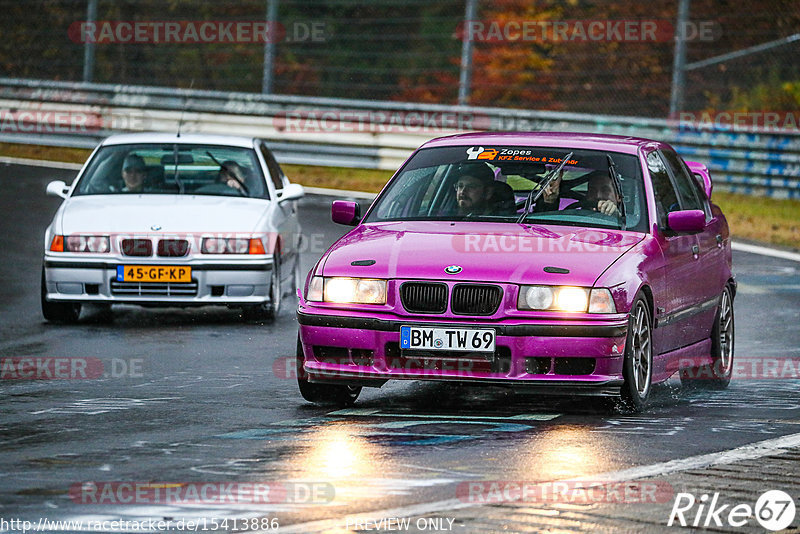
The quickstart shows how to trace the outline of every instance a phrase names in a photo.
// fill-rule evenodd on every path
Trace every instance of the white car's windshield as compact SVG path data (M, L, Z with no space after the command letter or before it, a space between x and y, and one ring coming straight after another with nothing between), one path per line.
M459 147L422 149L408 162L371 209L365 222L408 220L478 220L490 222L513 222L521 219L528 223L614 228L642 231L646 230L647 221L639 159L634 155L591 150L513 146ZM573 153L560 172L556 172L563 158ZM609 169L613 164L618 179L613 179Z
M112 145L101 148L93 158L77 186L74 195L113 194L182 194L236 196L262 198L268 198L268 190L254 150L247 148L212 145L158 144L132 144L128 145Z

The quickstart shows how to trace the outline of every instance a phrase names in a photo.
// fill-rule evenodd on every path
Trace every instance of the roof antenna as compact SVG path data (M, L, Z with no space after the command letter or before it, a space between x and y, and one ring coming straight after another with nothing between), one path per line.
M181 130L184 120L184 115L189 101L188 96L186 96L184 105L181 114L179 121L177 133L176 137L180 138L181 134ZM194 79L193 77L190 83L189 92L193 87Z

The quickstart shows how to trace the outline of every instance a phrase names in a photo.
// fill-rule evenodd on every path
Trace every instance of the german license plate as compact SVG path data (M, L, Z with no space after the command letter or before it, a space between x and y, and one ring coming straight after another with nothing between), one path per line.
M439 351L495 352L495 329L486 329L426 327L410 326L401 326L400 337L400 348L408 350L419 349Z
M122 282L171 282L180 283L191 282L191 267L187 266L146 265L119 265L117 268L117 281Z

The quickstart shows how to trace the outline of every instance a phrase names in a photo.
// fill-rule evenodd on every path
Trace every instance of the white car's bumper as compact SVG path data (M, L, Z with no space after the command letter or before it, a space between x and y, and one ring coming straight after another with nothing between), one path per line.
M44 259L46 298L50 301L65 301L89 303L121 303L183 306L202 305L235 305L258 304L269 300L269 290L273 269L273 260L271 255L254 258L239 258L228 260L197 260L169 261L169 257L146 261L142 258L81 258L74 255L46 254ZM118 265L191 266L191 282L186 283L164 282L121 282L117 280L117 269Z

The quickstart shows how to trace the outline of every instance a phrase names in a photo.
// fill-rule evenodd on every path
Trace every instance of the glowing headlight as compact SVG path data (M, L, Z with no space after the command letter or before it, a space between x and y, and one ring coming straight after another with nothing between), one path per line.
M604 288L591 289L571 286L553 286L535 285L533 286L521 286L518 298L517 308L521 310L554 311L560 311L581 313L616 313L616 309L609 290Z
M103 253L109 252L110 248L110 241L108 236L68 235L64 240L64 249L68 252L80 252Z
M320 277L313 277L310 282L306 299L310 301L322 301L336 303L375 304L386 304L386 280L339 277L324 278Z
M585 288L573 287L559 287L557 293L555 308L562 311L575 312L586 312L588 307L588 292Z

